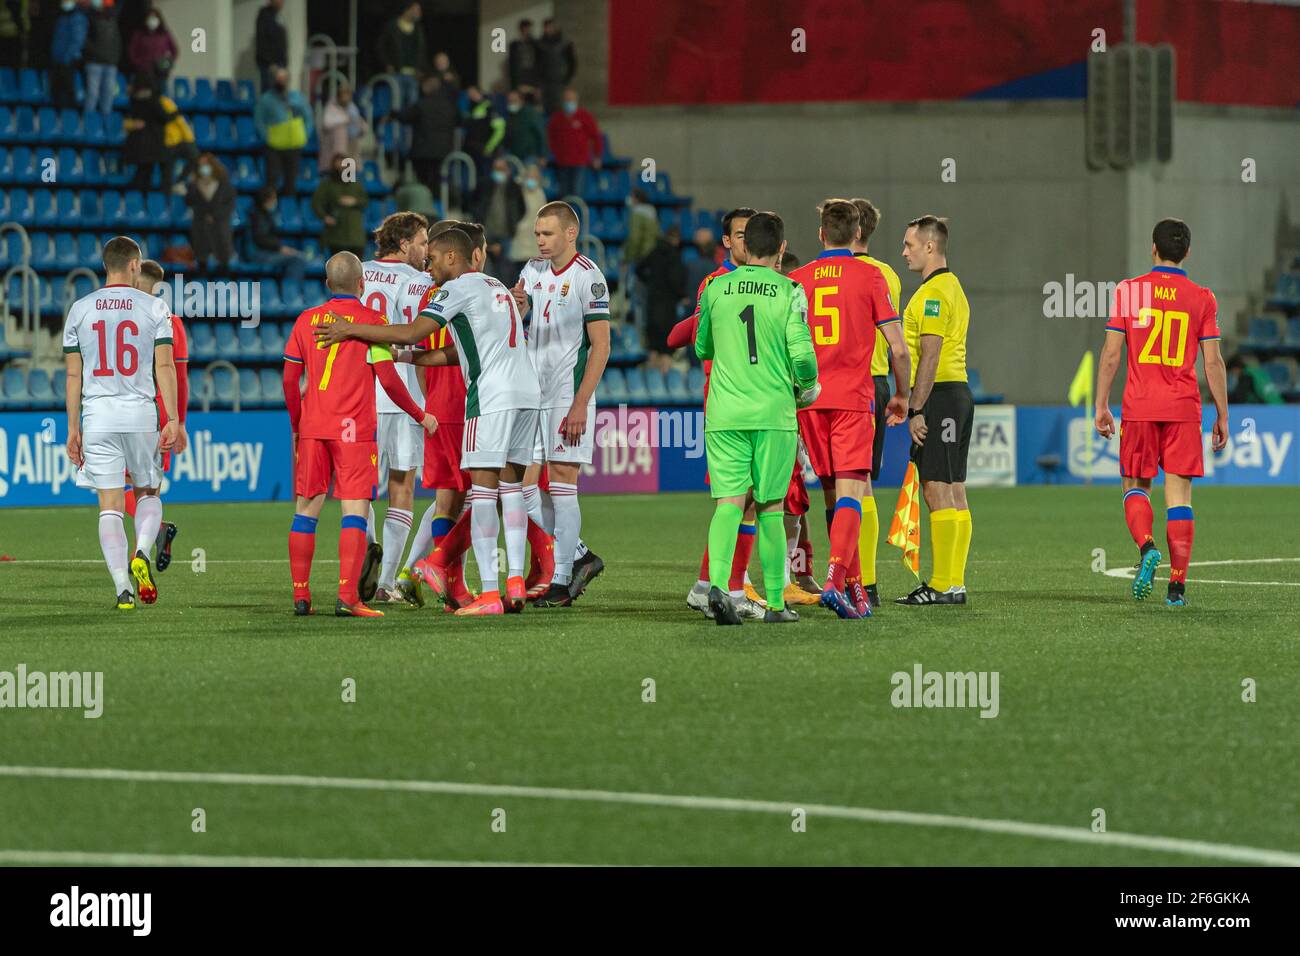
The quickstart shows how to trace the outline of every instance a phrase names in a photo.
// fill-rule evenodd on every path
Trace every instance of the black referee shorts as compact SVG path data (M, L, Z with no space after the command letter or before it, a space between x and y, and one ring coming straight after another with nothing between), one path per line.
M888 377L884 375L873 376L874 384L874 422L875 426L873 444L871 475L873 481L878 481L883 461L883 450L886 427L887 407L888 402L892 395L888 382Z
M966 481L967 462L972 431L974 404L969 386L963 382L944 382L935 384L923 410L928 433L923 445L912 445L911 459L917 464L920 480L957 483Z

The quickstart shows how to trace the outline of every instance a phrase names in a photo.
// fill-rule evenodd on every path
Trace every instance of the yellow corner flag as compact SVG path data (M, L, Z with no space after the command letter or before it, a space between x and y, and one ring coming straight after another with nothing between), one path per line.
M915 462L909 462L887 537L888 543L902 549L901 562L919 579L920 547L920 501L921 493L918 470Z
M1094 377L1094 356L1090 350L1085 352L1069 387L1068 400L1072 407L1085 402L1090 408L1093 391Z

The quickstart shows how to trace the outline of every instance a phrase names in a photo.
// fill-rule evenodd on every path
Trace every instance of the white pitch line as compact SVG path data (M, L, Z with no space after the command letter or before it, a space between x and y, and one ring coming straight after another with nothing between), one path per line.
M802 808L808 815L884 824L986 832L1045 840L1095 844L1262 865L1300 866L1300 853L1184 839L1117 832L1094 833L1090 828L871 808L698 796L440 781L398 780L292 775L20 766L0 766L0 777L306 788L521 798L650 806L682 809L779 814L788 818L794 808Z
M0 562L0 568L17 565L103 565L103 559L27 559L15 558L10 561ZM204 559L204 564L288 564L288 558L278 559ZM187 559L174 559L173 564L178 567L183 567L191 562Z
M207 855L203 854L153 854L145 853L0 849L0 864L56 866L212 866L251 867L556 867L583 866L587 864L459 860L312 858Z
M1232 565L1263 564L1272 564L1290 562L1300 562L1300 557L1289 557L1285 558L1267 558L1225 559L1206 561L1192 561L1188 564L1189 569L1200 567ZM1256 581L1217 579L1199 579L1188 577L1187 584L1215 584L1249 586L1283 586L1300 587L1300 582ZM1118 578L1132 579L1137 571L1134 567L1110 568L1103 573L1107 576ZM1158 568L1170 568L1168 562L1159 564Z

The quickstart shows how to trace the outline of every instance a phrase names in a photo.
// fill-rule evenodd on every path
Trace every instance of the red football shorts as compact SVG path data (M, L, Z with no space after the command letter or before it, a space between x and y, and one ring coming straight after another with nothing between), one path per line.
M1168 474L1189 477L1201 477L1203 473L1203 439L1199 422L1122 421L1120 429L1120 472L1125 477L1150 479L1156 477L1158 469L1162 468Z
M422 475L422 484L424 488L445 489L463 492L470 488L469 473L460 468L461 448L464 429L464 422L441 423L433 434L425 436Z
M848 472L869 473L872 466L874 431L874 416L870 410L857 411L833 409L805 409L798 412L799 428L814 471L819 477L830 477Z
M793 472L784 502L783 511L787 514L802 516L808 512L810 503L806 486L804 482L803 471L797 455Z
M334 480L334 497L345 500L371 500L375 497L378 480L378 468L377 441L349 442L301 437L297 440L294 489L296 495L310 499L329 491L331 476Z

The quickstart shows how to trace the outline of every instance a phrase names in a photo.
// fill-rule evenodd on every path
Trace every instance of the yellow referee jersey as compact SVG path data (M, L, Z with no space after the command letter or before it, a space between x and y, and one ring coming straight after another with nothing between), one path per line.
M966 342L970 315L968 301L957 277L946 266L930 274L909 300L903 316L904 334L912 359L911 383L914 387L921 360L921 335L940 335L943 339L935 382L966 382Z
M875 267L882 273L887 285L891 305L896 311L900 308L901 283L895 270L887 264L864 253L856 254L857 258ZM871 376L887 376L890 370L887 343L883 335L878 332L875 339L875 344L871 362Z

